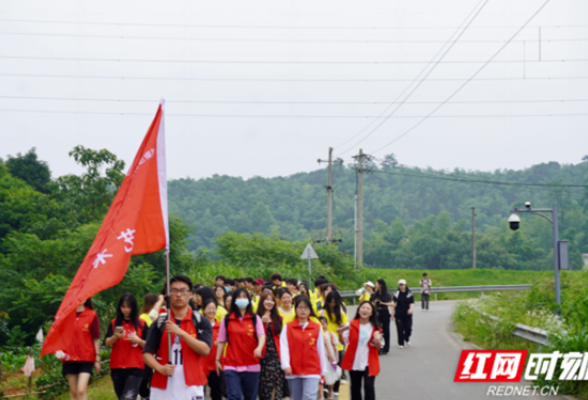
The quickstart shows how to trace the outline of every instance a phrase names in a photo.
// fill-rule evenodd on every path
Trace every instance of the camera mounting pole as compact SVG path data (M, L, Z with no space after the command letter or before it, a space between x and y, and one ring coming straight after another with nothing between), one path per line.
M511 211L513 213L529 213L541 216L547 220L552 224L553 232L553 245L554 263L555 285L555 297L558 308L557 312L558 316L561 316L561 300L560 277L559 239L558 228L557 205L550 208L546 208L534 209L529 206L529 207L523 209L517 208ZM551 219L545 214L546 213L551 213Z

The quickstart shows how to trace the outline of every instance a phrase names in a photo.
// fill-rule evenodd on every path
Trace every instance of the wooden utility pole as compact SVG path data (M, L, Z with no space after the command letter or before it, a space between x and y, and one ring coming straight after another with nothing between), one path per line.
M475 215L476 217L475 211L475 207L471 206L473 207L470 207L472 211L472 268L475 269L476 267L476 251L475 230Z
M357 220L357 255L358 265L360 268L363 264L363 171L364 173L363 164L363 159L364 155L362 149L360 149L359 152L358 162L359 166L358 173L358 189L357 212L358 217Z
M333 148L329 147L329 155L327 161L321 159L317 160L319 164L324 162L328 163L328 183L326 187L327 191L327 218L326 239L326 243L329 244L333 242L332 233L332 200L333 192L332 171L332 167L333 163L332 156ZM335 163L342 163L342 160L336 160Z

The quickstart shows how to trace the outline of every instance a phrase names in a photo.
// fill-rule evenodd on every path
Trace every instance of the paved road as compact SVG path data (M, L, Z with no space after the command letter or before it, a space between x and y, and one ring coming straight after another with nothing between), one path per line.
M461 349L473 349L451 332L451 313L456 301L431 302L430 311L420 311L420 304L415 308L413 334L411 341L412 346L404 349L399 349L396 343L397 337L394 324L391 328L391 348L389 354L380 358L381 364L381 371L376 381L376 392L378 400L399 399L405 400L414 399L439 399L466 400L488 398L487 393L490 384L482 383L454 383L453 381ZM562 396L542 396L538 395L521 397L517 396L509 396L510 398L541 399L563 400L567 398ZM356 307L350 307L349 314L352 319L355 314Z

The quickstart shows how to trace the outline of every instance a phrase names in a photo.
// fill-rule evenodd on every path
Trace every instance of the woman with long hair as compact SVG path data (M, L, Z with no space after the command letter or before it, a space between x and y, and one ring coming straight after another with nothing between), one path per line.
M68 348L59 353L58 356L62 362L62 374L66 375L70 390L71 400L87 400L87 388L93 367L98 374L101 370L99 321L97 314L93 309L93 305L90 298L76 307L76 316L73 339Z
M377 310L378 319L383 332L385 344L380 350L380 355L384 355L389 352L390 344L390 331L391 315L389 307L393 305L392 300L392 296L388 291L386 283L384 279L378 279L376 282L376 290L372 297L372 303L376 306Z
M394 318L396 323L398 339L398 345L400 349L404 348L404 345L410 346L410 338L412 330L412 316L414 304L414 297L412 293L408 288L404 279L400 279L398 285L398 291L394 293L392 301L390 304L393 308L394 312Z
M135 400L138 396L141 383L143 378L145 365L143 359L142 351L147 337L147 327L144 320L139 318L138 305L134 295L127 293L120 297L116 310L116 316L108 326L104 342L105 346L112 347L110 363L111 376L115 392L119 400Z
M342 368L350 372L351 390L351 400L362 400L361 388L363 383L366 400L375 400L375 377L380 373L379 354L379 350L382 346L383 336L377 317L377 312L373 304L368 301L364 301L359 306L355 317L350 323L350 328L344 335L344 339L348 347L342 363Z
M260 373L260 360L265 343L265 332L260 317L253 313L250 297L246 288L241 287L234 291L230 310L221 322L218 339L218 344L215 362L217 371L224 370L227 387L227 400L255 400L257 396ZM223 366L221 362L221 357L227 342L229 344Z
M326 296L324 309L321 311L321 315L325 317L328 322L327 331L339 336L344 330L348 328L348 323L349 323L347 314L342 303L342 299L339 292L336 290L330 290ZM343 356L343 352L345 348L342 343L338 343L336 347L338 354L338 365L340 366ZM334 387L334 393L339 393L340 380L336 380Z
M210 395L212 400L222 400L222 392L221 377L217 371L215 359L216 359L217 343L220 326L220 322L216 319L217 313L217 304L215 299L209 298L204 301L202 308L204 317L208 319L212 327L212 344L210 352L207 358L207 365L205 373L206 373L211 393Z
M293 400L316 400L320 378L327 373L327 359L325 355L325 345L321 324L316 322L317 318L309 298L302 296L297 296L295 303L296 318L284 326L280 335L281 365L286 377ZM314 316L314 320L309 319Z
M275 300L272 293L261 293L257 314L261 318L266 336L266 341L264 355L260 362L261 366L261 371L259 385L259 396L260 400L282 400L283 391L284 375L280 365L280 353L279 338L282 328L282 318L279 314Z
M228 312L224 305L225 305L225 299L227 292L224 286L218 285L213 288L213 290L215 299L217 303L217 311L218 313L220 309L223 317L227 313Z

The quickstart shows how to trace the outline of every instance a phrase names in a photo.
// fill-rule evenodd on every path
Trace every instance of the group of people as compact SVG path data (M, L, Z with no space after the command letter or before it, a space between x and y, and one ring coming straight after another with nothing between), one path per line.
M379 356L388 353L390 345L391 306L399 335L399 346L409 345L414 299L404 280L399 281L398 291L391 295L384 280L367 283L355 316L351 320L337 286L322 276L316 279L311 290L307 282L294 279L283 280L281 274L272 274L267 281L252 278L232 279L217 275L214 288L195 284L185 275L173 276L161 295L146 294L141 310L134 295L126 294L120 298L116 307L116 317L109 323L104 340L105 346L111 347L110 368L114 389L119 400L153 399L204 399L205 387L209 387L211 400L220 400L224 397L230 400L280 400L284 398L299 400L332 399L337 396L341 379L349 379L352 400L362 400L362 390L366 400L375 399L375 378L379 373ZM83 400L87 398L86 389L92 369L100 370L100 334L97 315L90 298L78 307L73 343L59 355L69 383L72 399Z

